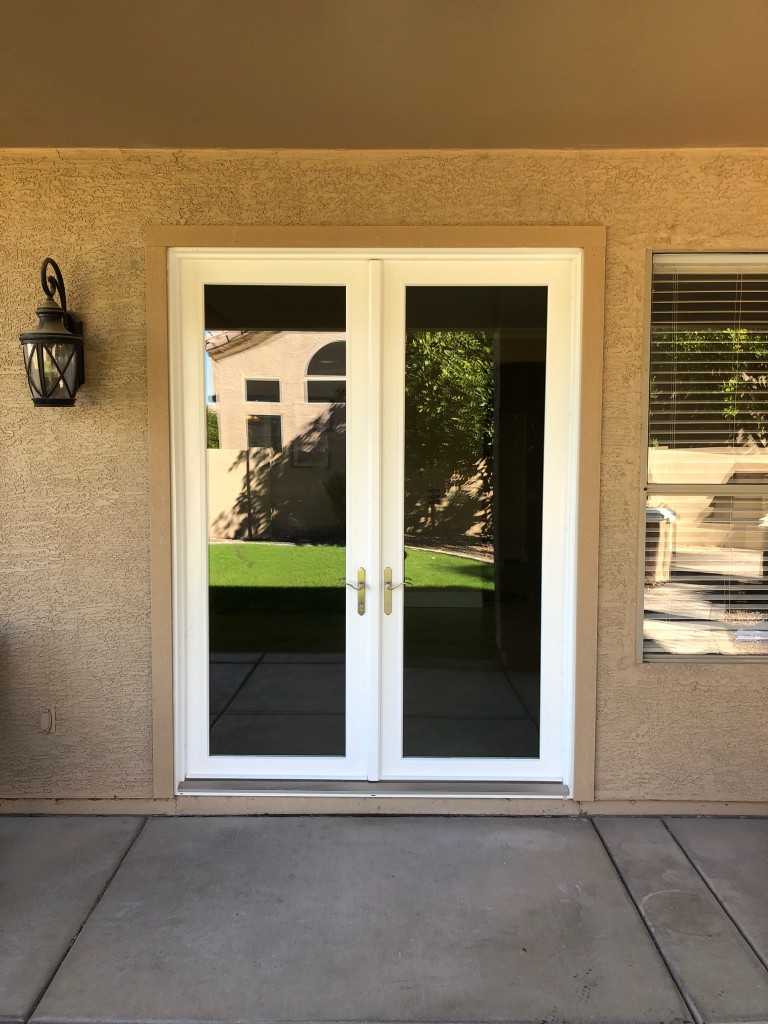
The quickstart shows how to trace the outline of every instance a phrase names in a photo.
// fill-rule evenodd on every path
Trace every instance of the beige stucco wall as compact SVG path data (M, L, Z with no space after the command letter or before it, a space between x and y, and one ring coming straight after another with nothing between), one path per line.
M765 800L768 774L768 673L765 666L639 665L635 663L643 345L646 251L653 248L768 248L768 151L673 152L246 152L7 152L0 155L0 300L5 328L0 362L2 445L0 452L0 518L2 538L0 626L0 796L148 797L152 794L149 565L149 525L144 233L151 224L247 225L450 224L606 225L608 229L598 676L597 795L600 799ZM34 410L27 394L16 335L31 325L39 294L38 267L46 254L61 262L72 308L83 315L86 327L87 383L74 410ZM53 702L59 713L56 735L39 734L38 711Z

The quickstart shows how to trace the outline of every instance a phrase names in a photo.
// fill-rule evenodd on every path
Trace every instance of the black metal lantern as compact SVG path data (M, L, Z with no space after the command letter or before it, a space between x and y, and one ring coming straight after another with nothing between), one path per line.
M41 266L41 282L46 298L36 310L39 320L36 329L20 335L29 386L35 406L73 406L78 388L85 381L83 356L82 323L67 312L66 295L61 271L53 259L46 257ZM55 293L59 297L61 306L54 300ZM53 271L52 276L46 276L49 268Z

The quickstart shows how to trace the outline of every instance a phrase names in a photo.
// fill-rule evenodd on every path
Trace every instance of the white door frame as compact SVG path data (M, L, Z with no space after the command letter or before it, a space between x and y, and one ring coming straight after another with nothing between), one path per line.
M279 259L251 257L241 251L212 255L207 252L182 253L171 251L170 278L177 311L169 339L174 540L175 669L179 735L184 735L185 756L183 769L185 778L359 779L366 776L374 705L361 686L346 686L346 754L342 757L301 757L209 756L208 751L208 559L203 339L204 335L204 284L346 285L347 336L359 341L347 346L347 461L357 479L368 477L348 499L346 537L347 580L355 580L358 566L368 568L376 544L371 509L377 507L378 466L367 456L372 448L367 382L372 376L370 339L375 336L368 319L369 261L336 259ZM374 626L377 590L368 585L368 610L364 617L356 615L356 593L346 589L346 650L348 666L354 666L355 677L378 684L377 639Z
M574 573L569 570L575 557L577 484L575 471L578 449L578 418L572 405L579 392L577 332L573 320L574 261L571 256L558 259L548 253L487 258L433 259L424 254L417 259L389 259L384 265L383 347L384 433L382 476L388 489L397 488L382 504L382 565L392 567L398 582L402 579L403 522L404 380L406 287L422 285L463 287L477 285L546 286L548 290L546 342L545 423L541 618L542 624L540 757L533 759L402 757L403 685L403 587L393 594L394 615L384 618L382 629L382 708L381 779L401 780L417 778L464 781L482 779L486 781L525 780L541 782L563 781L571 758L572 713L563 713L573 705L573 653L575 614Z
M582 258L580 249L323 249L175 248L168 251L173 560L175 769L176 785L189 778L411 779L416 778L558 781L573 786L575 583L578 476ZM380 687L379 667L391 679L401 677L401 665L394 666L392 636L379 649L383 630L400 629L401 615L386 617L381 628L381 572L387 556L402 548L402 520L396 542L396 504L381 502L381 480L396 480L402 492L402 472L393 477L391 463L379 466L380 431L403 430L393 423L403 400L393 382L401 371L403 289L395 281L405 271L432 283L470 284L474 272L477 284L543 284L551 289L548 310L542 621L549 625L542 638L542 707L549 705L548 725L542 734L542 758L533 760L447 759L405 759L393 753L400 727L401 686ZM348 622L354 622L354 636L348 635L349 653L364 672L364 685L347 688L347 758L308 758L304 767L286 772L286 758L201 757L207 720L207 563L203 346L203 283L351 283L368 289L367 309L348 306L347 334L358 332L367 339L348 375L349 440L366 448L365 492L355 497L368 514L348 517L348 568L365 565L369 580L367 626L362 630L354 612L355 594L349 591ZM349 390L355 370L374 385L364 397ZM391 277L386 309L382 304L382 274ZM383 411L380 405L383 386L395 397ZM386 350L383 368L376 338L383 337Z

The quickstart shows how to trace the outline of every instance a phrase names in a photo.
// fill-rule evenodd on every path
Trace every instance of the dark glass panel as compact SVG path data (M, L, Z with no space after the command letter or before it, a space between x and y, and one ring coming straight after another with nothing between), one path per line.
M346 375L346 343L342 341L336 341L325 346L311 358L307 372L307 376L322 376L329 377Z
M262 380L246 379L245 383L246 389L246 400L250 402L271 402L278 403L280 400L280 384L279 380Z
M206 285L205 290L205 324L208 331L255 330L297 330L338 332L343 333L346 329L346 289L336 286L250 285Z
M403 750L406 757L518 758L539 756L539 732L542 496L546 341L546 288L481 287L408 288L406 305L404 575L410 581L405 593Z
M247 416L247 448L268 448L278 453L282 448L281 415L268 415L266 416Z
M307 401L311 403L344 403L346 400L346 386L345 381L335 380L307 380Z

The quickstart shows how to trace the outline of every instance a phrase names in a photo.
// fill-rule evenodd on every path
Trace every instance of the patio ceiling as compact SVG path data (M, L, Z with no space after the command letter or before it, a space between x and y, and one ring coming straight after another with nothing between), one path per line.
M0 147L336 148L506 148L762 146L768 144L768 4L763 0L514 0L215 0L35 0L2 0L0 7Z

